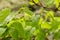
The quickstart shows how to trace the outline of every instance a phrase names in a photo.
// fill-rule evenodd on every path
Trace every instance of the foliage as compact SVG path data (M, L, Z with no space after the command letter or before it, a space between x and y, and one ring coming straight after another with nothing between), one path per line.
M43 8L41 8L41 10L40 10L41 13L40 14L37 14L31 11L28 7L29 6L23 5L23 7L19 9L18 11L15 12L13 12L9 8L6 8L0 11L0 38L1 40L34 40L35 39L35 40L47 40L48 39L48 40L60 40L60 17L56 17L54 16L55 13L54 13L54 11L51 10L49 10L48 11ZM56 8L58 9L60 4L59 3L60 3L60 1L59 0L52 0L52 3L51 0L47 0L47 1L45 0L46 1L46 6L47 8L50 6L51 7L51 5L56 5ZM17 14L23 14L23 17L16 18L16 16ZM39 0L34 0L35 3L37 4L42 1L41 0L39 1ZM30 2L31 5L36 5L34 3L32 3L32 1ZM49 5L50 3L51 5ZM47 3L48 2L48 3ZM52 4L53 3L53 4ZM43 10L42 10L43 9ZM51 37L50 36L51 36ZM8 39L9 38L9 39Z

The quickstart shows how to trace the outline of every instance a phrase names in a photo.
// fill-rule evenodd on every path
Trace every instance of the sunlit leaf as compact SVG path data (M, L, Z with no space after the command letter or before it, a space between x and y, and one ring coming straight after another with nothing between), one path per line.
M33 0L36 4L39 3L40 0Z
M24 18L17 20L23 25L21 26L25 27L25 19Z
M54 12L53 11L49 11L48 10L47 15L53 18L54 16Z
M42 24L43 18L40 18L40 19L38 24Z
M59 7L59 0L54 0L55 3L57 8Z
M60 17L54 17L55 20L60 21Z
M34 3L32 2L28 2L31 4L29 5L34 5Z
M44 22L41 24L41 28L46 29L50 29L51 27L49 23L48 22Z

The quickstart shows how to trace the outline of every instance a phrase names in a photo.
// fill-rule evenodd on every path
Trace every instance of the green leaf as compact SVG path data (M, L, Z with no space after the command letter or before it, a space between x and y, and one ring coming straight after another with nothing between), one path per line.
M59 31L55 33L54 34L54 39L59 40L60 40L60 31Z
M27 6L24 6L24 12L30 15L31 15L33 14L32 10L31 12Z
M43 31L45 30L39 29L39 33L37 35L36 40L47 40L45 39L46 37L46 33Z
M59 0L54 0L55 4L58 9L59 6L59 2L60 4Z
M32 27L31 26L27 26L25 29L25 40L30 40L31 35L32 37L31 33L31 29Z
M0 26L1 26L5 25L13 19L17 13L18 12L11 12L4 20L1 24L0 22Z
M4 20L9 14L11 10L7 8L6 8L1 11L0 12L0 22L3 22Z
M18 40L18 33L16 29L12 28L10 28L9 33L13 39Z
M58 21L54 20L50 23L51 27L50 32L55 32L58 28L59 23L60 24Z
M3 34L2 36L3 38L7 36L9 33L9 28L6 28L6 30Z
M48 8L49 8L53 7L54 3L54 0L46 0L46 2L45 2Z
M60 7L58 7L58 10L60 10Z
M60 17L54 17L55 20L60 22Z
M34 4L31 0L29 3L30 5L34 5Z
M6 28L0 28L0 38L6 30Z
M40 0L33 0L36 4L39 3Z
M13 22L13 24L12 22L11 27L15 27L15 28L18 32L20 36L20 37L24 38L25 34L24 33L24 29L21 23L17 21Z
M32 21L31 26L32 26L35 27L33 26L38 26L38 24L40 19L40 15L33 15L31 18Z
M2 26L3 24L6 25L3 23L7 23L5 22L4 22L6 18L10 13L11 10L7 8L6 8L1 11L0 12L0 26Z
M49 23L48 22L44 22L41 24L41 28L44 29L51 29L51 27Z
M52 18L54 17L54 12L52 11L48 11L47 13L47 17L48 16Z

